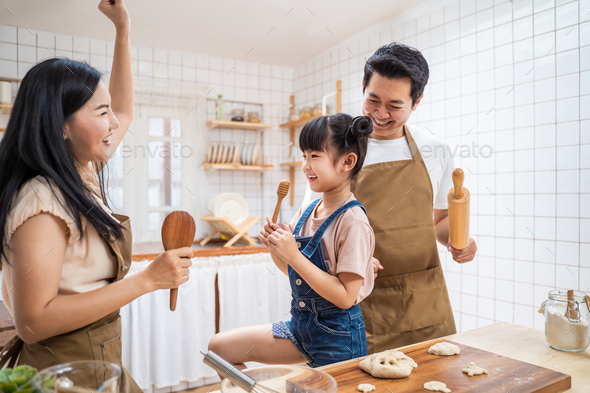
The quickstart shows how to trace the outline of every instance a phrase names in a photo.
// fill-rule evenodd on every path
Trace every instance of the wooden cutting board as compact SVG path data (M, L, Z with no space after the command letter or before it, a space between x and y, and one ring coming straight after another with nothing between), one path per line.
M368 383L376 386L376 393L419 392L430 392L423 388L423 384L430 381L444 382L453 393L485 393L489 392L520 393L557 393L567 391L571 386L571 379L569 375L551 370L451 341L442 339L438 339L399 349L418 364L409 377L401 379L384 379L374 378L369 374L360 370L358 365L362 359L344 362L331 366L323 367L322 370L334 377L338 384L338 392L358 392L357 386L362 383ZM453 343L461 348L461 354L452 356L437 356L428 353L428 349L436 343L445 341ZM487 375L469 377L461 371L471 362L489 371Z

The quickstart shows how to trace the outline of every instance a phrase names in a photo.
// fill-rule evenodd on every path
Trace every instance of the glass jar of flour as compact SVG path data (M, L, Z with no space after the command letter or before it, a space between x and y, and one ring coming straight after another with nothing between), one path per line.
M583 292L573 291L568 299L568 291L554 290L549 291L549 298L545 304L544 313L546 322L545 327L546 339L549 345L554 348L562 351L577 352L585 350L588 346L590 342L590 331L589 327L590 317L590 311L588 308L588 302L584 299L587 295Z

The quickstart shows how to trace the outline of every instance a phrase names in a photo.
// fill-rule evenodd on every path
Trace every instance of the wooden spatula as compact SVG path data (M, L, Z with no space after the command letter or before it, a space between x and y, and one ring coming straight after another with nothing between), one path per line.
M279 184L277 191L277 195L278 199L277 202L272 218L272 222L276 224L278 217L282 201L289 191L290 185L289 181L285 180L282 180Z
M194 219L188 212L182 211L172 211L165 219L163 223L161 235L164 248L166 250L176 249L184 247L191 247L195 237L196 227ZM178 288L172 288L170 294L170 310L174 311L176 307Z

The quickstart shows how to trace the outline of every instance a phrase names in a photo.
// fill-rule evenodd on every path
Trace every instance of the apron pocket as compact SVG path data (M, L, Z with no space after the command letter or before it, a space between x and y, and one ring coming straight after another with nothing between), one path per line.
M453 316L442 269L440 265L433 268L412 273L381 278L377 278L374 289L371 295L372 300L373 334L400 333L412 331L442 323Z
M100 360L113 363L122 366L122 352L121 329L121 320L120 316L115 321L101 327L92 330L88 332L94 356L94 360Z

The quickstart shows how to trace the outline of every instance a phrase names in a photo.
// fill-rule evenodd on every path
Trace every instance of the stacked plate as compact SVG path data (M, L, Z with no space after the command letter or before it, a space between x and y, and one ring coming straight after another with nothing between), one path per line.
M261 145L246 142L248 143L235 143L222 143L210 144L207 152L206 163L226 163L248 165L260 165L264 162Z

